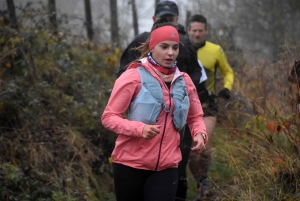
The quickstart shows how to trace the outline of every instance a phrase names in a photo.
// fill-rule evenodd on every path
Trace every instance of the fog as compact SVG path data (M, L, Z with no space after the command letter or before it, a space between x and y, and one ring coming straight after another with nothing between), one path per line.
M230 44L223 49L240 49L246 52L254 58L262 58L262 60L273 61L276 57L283 47L296 44L300 33L300 29L299 0L293 0L282 1L278 0L180 0L175 1L178 4L180 13L179 22L185 25L187 13L196 14L202 14L207 17L209 25L210 36L209 40L213 42ZM63 26L75 35L86 37L85 22L84 0L56 0L56 6L58 19L64 16L69 20L65 21ZM94 41L100 45L109 43L110 39L110 13L109 0L91 0L92 15L94 32ZM117 0L119 37L123 49L133 39L134 35L133 29L131 5L129 0ZM154 6L155 0L135 0L137 11L139 29L139 33L150 30L152 23L152 17L154 13ZM25 6L28 2L32 2L34 6L39 7L38 2L42 2L46 5L48 0L14 0L17 10ZM0 4L2 10L6 9L6 3L2 0Z

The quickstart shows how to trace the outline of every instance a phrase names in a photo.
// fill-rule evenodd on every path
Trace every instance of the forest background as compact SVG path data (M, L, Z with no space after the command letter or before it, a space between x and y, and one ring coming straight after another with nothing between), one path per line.
M104 129L101 124L100 117L109 97L109 92L115 80L120 56L122 51L135 35L151 28L151 20L157 0L42 0L0 0L0 179L0 200L77 200L114 201L114 195L110 155L113 148L116 135ZM291 70L296 67L296 60L300 55L300 2L296 0L176 0L180 10L179 22L185 26L190 15L200 13L208 18L210 34L209 40L222 46L235 73L235 80L231 99L227 101L220 100L220 111L218 125L213 140L213 161L209 177L214 191L214 200L299 200L300 163L299 158L300 139L299 134L299 87L296 83L288 82ZM196 192L193 177L189 176L190 182L188 200L192 200ZM218 76L219 86L223 83L220 75Z

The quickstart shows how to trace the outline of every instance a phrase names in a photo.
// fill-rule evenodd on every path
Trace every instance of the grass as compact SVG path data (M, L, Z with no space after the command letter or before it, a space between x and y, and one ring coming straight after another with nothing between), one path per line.
M232 142L228 135L227 131L223 129L220 129L217 127L213 136L210 141L213 152L212 153L212 159L208 176L210 181L210 186L211 190L215 193L214 197L220 196L225 197L232 190L235 180L238 175L238 171L234 168L235 160L229 154L226 148L230 142ZM188 177L189 184L187 196L187 200L193 200L196 195L198 190L196 186L196 181L193 177L188 167L187 169Z

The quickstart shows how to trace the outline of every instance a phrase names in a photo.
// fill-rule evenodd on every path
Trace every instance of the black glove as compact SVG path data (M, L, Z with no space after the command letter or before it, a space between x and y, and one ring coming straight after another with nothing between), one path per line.
M230 91L226 88L222 89L218 94L218 96L226 100L228 100L230 97Z

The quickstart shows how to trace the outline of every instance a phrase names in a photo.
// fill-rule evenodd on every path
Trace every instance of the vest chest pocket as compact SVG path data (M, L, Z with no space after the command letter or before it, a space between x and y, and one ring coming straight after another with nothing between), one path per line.
M172 95L174 102L175 107L174 108L173 117L173 121L175 128L179 131L183 128L186 122L187 117L189 108L190 106L189 97L187 93L185 84L184 83L183 78L176 83L177 86L174 86L174 90L172 91Z
M154 98L159 99L163 98L162 97L162 93L161 90L162 90L159 84L155 83L143 83L144 86Z
M160 113L162 109L162 103L154 97L152 93L151 93L144 87L142 87L138 97L132 102L130 106L129 119L142 122L146 124L155 124Z
M187 94L182 101L174 99L174 102L175 106L173 116L173 120L175 127L178 131L182 129L184 126L186 122L187 117L190 104L189 103L189 98Z
M144 123L147 124L155 124L162 109L163 96L161 87L157 80L146 70L142 67L138 67L137 70L139 71L141 78L141 87L140 91L135 99L131 102L129 110L129 120L139 121Z

